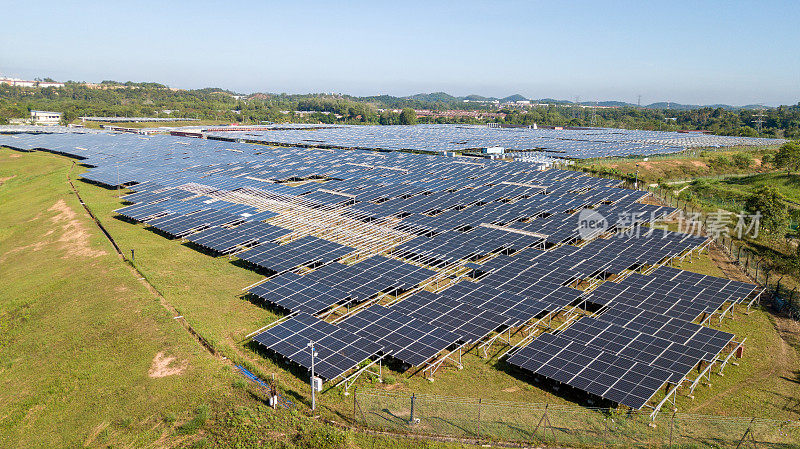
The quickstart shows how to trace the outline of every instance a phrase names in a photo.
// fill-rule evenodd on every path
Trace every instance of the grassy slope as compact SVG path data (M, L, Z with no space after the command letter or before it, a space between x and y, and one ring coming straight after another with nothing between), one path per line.
M286 367L260 355L250 347L237 345L243 336L276 318L274 313L240 298L241 288L259 279L258 275L228 262L227 258L213 258L192 249L176 240L169 240L142 227L113 218L112 210L120 206L115 192L81 183L80 188L85 199L98 214L124 249L136 247L137 265L172 304L176 305L192 324L228 354L250 360L264 374L275 373L288 395L306 399L308 386L295 372L286 372ZM571 404L571 398L563 398L536 387L526 379L508 372L494 359L482 359L473 352L464 356L464 371L445 369L437 373L436 381L431 383L417 376L392 372L383 367L393 381L386 387L396 391L411 391L452 396L481 397L503 400L525 402L549 402ZM714 387L705 392L700 388L695 392L696 399L681 406L682 411L701 403L704 398L723 392L721 397L698 408L696 412L742 416L754 414L761 416L796 416L798 411L787 411L776 403L756 411L746 403L737 403L735 399L725 400L730 396L742 396L737 392L724 393L731 387L742 382L752 374L767 372L774 361L770 354L779 338L766 312L758 311L744 319L723 323L741 336L756 344L748 345L747 356L740 367L729 366L725 376L713 380ZM348 415L352 404L335 389L323 394L321 404L332 412ZM719 276L721 272L705 253L698 261L682 263L682 268ZM800 390L794 382L773 379L775 393L783 395L800 394ZM796 358L787 361L796 368L800 367ZM752 391L758 391L757 387L751 386Z
M597 169L612 169L624 174L628 173L632 175L638 171L640 181L647 183L654 182L660 178L667 180L676 179L681 180L702 177L709 177L770 171L772 166L761 166L761 158L765 152L774 152L774 147L765 147L763 148L740 148L706 151L698 151L697 155L687 156L683 155L651 157L647 162L643 158L613 159L578 162L578 166ZM721 164L716 161L719 156L729 157L738 152L744 153L750 156L753 161L751 167L741 168L728 164Z
M159 439L170 426L162 421L168 415L181 419L206 400L207 394L223 396L227 393L219 385L219 365L204 353L131 274L86 215L65 181L69 162L46 154L21 154L0 149L0 178L15 176L0 187L0 333L0 439L12 447L55 447L81 445L85 442L142 444ZM152 379L148 374L155 355L161 352L177 358L171 366L187 366L183 374ZM50 208L61 202L76 215L69 217Z
M749 193L756 188L761 186L768 185L774 187L783 195L788 199L796 202L800 202L800 174L795 174L779 173L771 173L759 174L751 176L726 179L718 183L722 186L743 193Z

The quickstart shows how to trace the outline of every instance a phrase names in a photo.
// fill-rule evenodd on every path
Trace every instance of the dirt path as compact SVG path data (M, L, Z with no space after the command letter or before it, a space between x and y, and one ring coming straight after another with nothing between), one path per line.
M712 260L720 269L724 273L726 278L737 281L753 283L753 280L743 271L739 265L729 257L719 245L714 242L713 241L709 247L709 255Z

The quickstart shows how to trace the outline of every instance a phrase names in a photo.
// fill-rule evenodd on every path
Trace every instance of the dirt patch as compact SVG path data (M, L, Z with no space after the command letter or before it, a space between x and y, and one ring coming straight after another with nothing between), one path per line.
M22 156L18 154L17 154L12 154L8 156L11 158L18 158Z
M691 161L691 164L696 167L701 168L708 168L708 166L705 162L699 161Z
M172 356L166 356L163 351L157 354L154 358L150 369L148 373L149 377L154 378L160 378L173 375L178 375L183 373L188 365L188 361L184 361L177 363L176 361L176 357Z
M13 175L9 177L0 177L0 186L1 186L6 182L16 177L16 175Z
M108 254L103 250L96 250L91 247L89 241L89 235L84 226L77 220L75 212L68 206L64 200L60 200L48 210L53 211L58 213L50 220L55 224L60 224L62 228L63 234L58 241L62 243L67 252L63 258L78 257L91 258L98 257Z
M712 243L709 247L710 252L709 253L711 259L720 269L724 273L726 278L737 281L752 283L753 282L744 272L716 243Z
M511 387L507 388L501 390L504 392L509 393L514 393L520 391L520 388L518 387Z

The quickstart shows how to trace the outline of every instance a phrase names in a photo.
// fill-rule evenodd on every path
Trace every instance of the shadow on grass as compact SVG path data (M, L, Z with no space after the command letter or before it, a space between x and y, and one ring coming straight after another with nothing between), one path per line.
M277 274L277 272L254 264L238 258L234 258L231 262L234 266L248 270L267 277Z

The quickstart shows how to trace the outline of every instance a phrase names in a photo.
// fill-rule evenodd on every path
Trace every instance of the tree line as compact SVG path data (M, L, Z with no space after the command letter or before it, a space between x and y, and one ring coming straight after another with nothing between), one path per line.
M194 118L213 121L248 124L292 122L394 125L420 123L449 123L480 124L490 122L519 125L564 126L592 126L655 130L703 129L720 135L778 137L800 139L800 104L762 110L713 108L707 107L687 110L653 109L625 106L617 108L588 108L562 103L524 109L511 108L499 109L494 104L468 103L445 94L420 95L404 98L389 96L360 97L331 94L271 94L259 93L243 96L216 87L193 90L172 90L161 84L103 81L100 89L88 87L82 83L67 82L63 88L28 88L0 85L0 124L7 123L9 119L29 117L29 111L36 109L51 110L63 113L65 122L71 122L80 116L142 116ZM428 109L436 111L455 109L481 110L505 113L505 118L482 119L466 116L432 117L416 117L413 109Z

